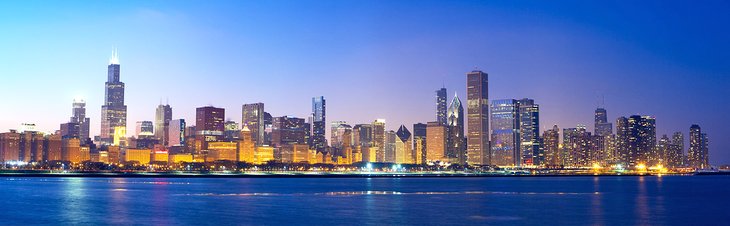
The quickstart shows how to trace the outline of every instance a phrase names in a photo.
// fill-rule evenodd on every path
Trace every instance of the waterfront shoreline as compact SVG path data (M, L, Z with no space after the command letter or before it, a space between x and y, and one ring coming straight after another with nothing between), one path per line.
M675 173L667 174L645 173L607 174L497 174L475 173L311 173L289 172L241 173L210 173L188 172L175 173L159 172L67 172L24 172L20 173L4 172L0 172L0 177L61 177L59 178L70 177L107 178L439 178L451 178L458 177L462 178L473 177L625 177L648 176L677 176L730 175L727 173L700 173L696 174L688 173Z

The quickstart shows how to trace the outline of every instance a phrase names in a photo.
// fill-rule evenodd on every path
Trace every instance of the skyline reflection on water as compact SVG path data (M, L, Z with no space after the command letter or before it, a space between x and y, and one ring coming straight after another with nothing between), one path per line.
M0 178L0 184L4 191L0 194L6 210L0 213L5 225L62 224L68 225L93 224L215 225L220 224L248 225L255 224L300 225L304 224L367 225L466 225L485 224L512 225L516 224L607 225L715 225L730 222L725 205L729 202L730 176L647 176L643 177L521 177L499 178Z

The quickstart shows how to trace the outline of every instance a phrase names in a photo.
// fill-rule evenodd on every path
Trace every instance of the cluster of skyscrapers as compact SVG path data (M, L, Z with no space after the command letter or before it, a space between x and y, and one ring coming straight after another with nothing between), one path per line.
M636 115L616 118L615 126L608 121L607 111L601 107L596 110L593 134L581 125L560 130L557 125L540 134L540 108L534 99L518 99L488 100L488 74L477 70L466 73L467 98L465 107L456 94L449 101L446 88L435 90L435 121L398 126L397 131L387 130L385 119L376 119L372 122L351 125L344 121L329 121L331 137L325 135L327 127L326 100L323 96L312 97L312 113L305 118L290 116L274 117L264 109L264 103L242 104L241 121L226 121L225 109L209 106L196 108L195 125L188 125L184 119L173 119L173 108L168 104L160 104L155 111L155 121L137 121L134 136L127 136L127 107L124 102L125 84L120 81L120 63L115 51L109 61L104 104L101 109L101 133L92 139L89 134L90 119L86 117L84 100L73 100L72 118L55 133L47 134L36 131L31 124L26 124L22 130L0 133L0 162L37 162L50 161L122 163L135 162L141 164L175 164L183 162L202 162L233 161L263 164L272 161L287 163L319 163L348 165L360 162L375 162L405 164L449 164L519 168L574 168L604 166L636 167L654 165L676 168L708 168L708 136L696 125L690 126L689 147L685 155L684 137L681 132L674 133L670 139L666 134L657 140L656 121L653 117Z

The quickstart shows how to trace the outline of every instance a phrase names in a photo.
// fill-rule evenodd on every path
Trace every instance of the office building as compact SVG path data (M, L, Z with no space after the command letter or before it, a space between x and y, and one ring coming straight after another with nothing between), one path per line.
M478 70L467 73L467 140L467 163L471 165L488 165L492 164L489 158L490 147L489 138L489 111L488 88L488 74Z
M466 138L464 132L464 110L461 102L456 93L449 106L447 114L447 142L448 146L446 152L446 157L453 163L457 163L462 165L466 164Z
M327 146L326 133L326 101L323 96L317 97L312 97L312 127L310 147L318 151L319 152L323 152Z
M260 146L264 145L264 136L265 130L264 115L265 115L263 103L254 103L250 104L244 104L242 107L242 116L241 127L248 127L250 130L252 135L252 139L256 145L256 146Z
M127 107L124 103L125 84L120 81L120 67L118 55L115 49L112 54L108 67L108 76L107 81L105 84L105 101L102 107L101 118L101 132L100 137L103 144L108 144L114 141L115 132L123 130L126 131L127 115ZM123 127L123 129L119 129L119 127Z
M492 165L503 166L521 166L520 137L519 106L518 101L511 99L505 99L503 100L493 100L490 111L491 117L491 155L490 157Z
M169 130L170 121L172 120L172 109L170 105L166 104L165 105L159 104L156 110L154 129L154 136L159 140L161 144L165 146L169 146L170 137Z
M415 164L425 164L427 158L426 153L427 155L427 125L422 123L417 123L413 125L413 149L416 154L415 159Z
M426 157L425 162L431 162L442 161L445 157L447 145L447 127L439 122L428 122L426 132Z
M443 125L447 125L447 92L446 88L442 88L438 90L436 90L436 120L437 122L442 124Z

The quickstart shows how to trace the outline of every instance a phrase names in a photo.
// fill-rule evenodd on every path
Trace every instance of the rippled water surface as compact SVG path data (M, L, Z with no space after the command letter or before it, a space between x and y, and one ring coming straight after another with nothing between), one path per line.
M523 177L499 178L224 178L0 178L2 209L0 216L3 225L87 225L110 224L120 225L141 224L170 225L451 225L730 225L730 176L653 176L649 177Z

